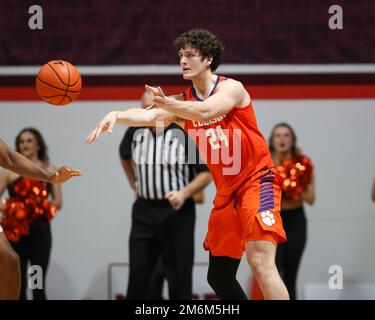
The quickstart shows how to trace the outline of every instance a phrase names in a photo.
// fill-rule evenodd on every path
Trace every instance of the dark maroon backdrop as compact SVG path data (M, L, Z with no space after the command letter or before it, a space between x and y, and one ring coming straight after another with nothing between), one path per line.
M203 27L214 31L223 41L227 47L224 59L225 63L375 63L375 0L365 0L239 0L178 1L134 0L125 1L117 0L44 1L0 0L0 65L40 65L52 59L64 59L80 65L133 64L173 64L177 62L176 54L172 45L173 39L180 33L194 27ZM44 30L29 30L28 25L28 7L33 4L40 4L44 11ZM344 12L344 29L333 31L328 28L329 5L340 4Z

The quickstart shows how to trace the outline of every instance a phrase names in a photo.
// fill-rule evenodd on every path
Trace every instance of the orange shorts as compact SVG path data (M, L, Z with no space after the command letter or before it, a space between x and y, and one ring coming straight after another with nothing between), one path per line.
M261 172L256 176L249 179L231 196L221 196L219 191L214 200L214 207L211 212L208 224L208 231L203 245L206 251L208 249L213 256L225 256L240 259L245 249L246 242L253 240L267 240L272 242L276 245L286 241L286 236L280 215L281 191L279 180L271 170Z

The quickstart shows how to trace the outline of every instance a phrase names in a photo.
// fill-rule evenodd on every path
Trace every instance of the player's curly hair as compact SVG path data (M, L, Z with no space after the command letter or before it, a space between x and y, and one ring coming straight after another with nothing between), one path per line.
M199 50L202 57L202 59L212 56L213 60L210 66L211 71L214 72L218 68L221 63L223 52L225 47L217 37L211 32L205 29L196 28L198 29L193 29L187 32L183 33L175 39L174 44L177 50L177 51L188 48L193 48Z

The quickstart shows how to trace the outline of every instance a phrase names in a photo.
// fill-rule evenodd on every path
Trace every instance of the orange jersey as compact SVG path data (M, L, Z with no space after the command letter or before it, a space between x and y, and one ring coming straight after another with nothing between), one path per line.
M263 136L258 129L255 115L251 100L249 105L243 108L233 108L229 113L204 122L185 120L184 130L190 135L197 145L202 160L206 163L209 168L219 195L227 195L231 194L236 190L247 180L263 169L274 167L267 144ZM196 94L193 86L190 86L184 93L184 101L201 101ZM216 88L219 82L224 81L225 77L219 76L211 95L215 93Z

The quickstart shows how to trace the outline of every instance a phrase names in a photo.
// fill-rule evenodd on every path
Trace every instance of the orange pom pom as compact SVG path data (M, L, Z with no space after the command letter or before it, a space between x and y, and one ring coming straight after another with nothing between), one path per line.
M281 162L276 168L280 176L284 179L282 189L283 198L291 200L299 200L304 189L311 183L313 176L313 165L311 160L307 157L303 155L297 155L292 159L288 159Z

